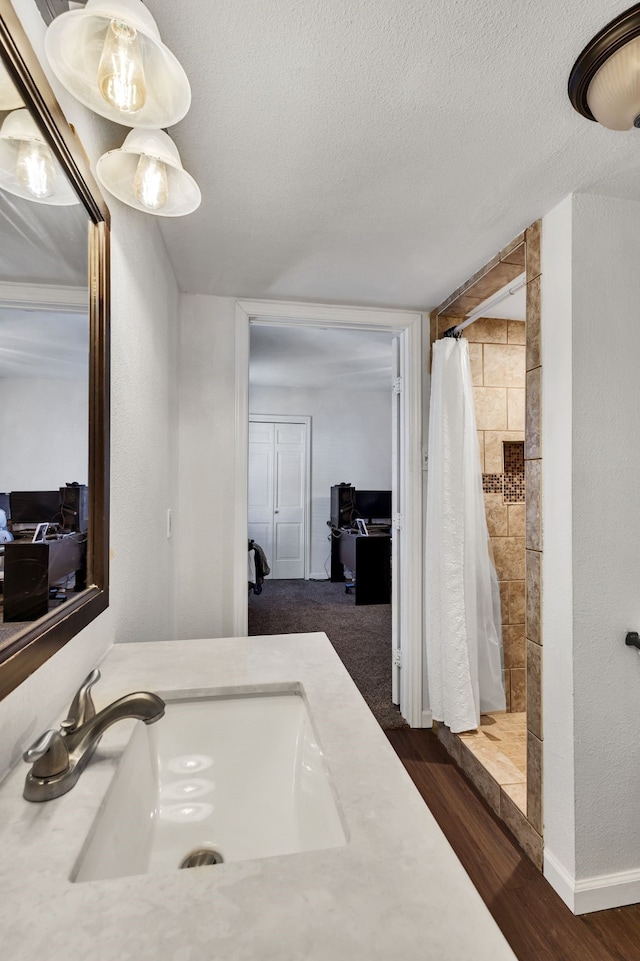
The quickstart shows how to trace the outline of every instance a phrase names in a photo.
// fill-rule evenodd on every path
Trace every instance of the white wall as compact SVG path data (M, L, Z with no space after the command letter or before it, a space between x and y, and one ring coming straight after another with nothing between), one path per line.
M542 220L542 367L544 375L541 418L543 484L542 489L543 535L542 576L543 698L544 722L543 765L545 873L560 871L573 878L575 874L575 820L573 674L572 496L573 492L571 444L573 415L572 404L572 223L573 197L569 196Z
M177 456L179 501L177 534L178 562L176 574L178 635L182 638L233 636L233 584L232 557L234 540L235 378L235 303L234 299L182 294L180 301L179 396L180 421Z
M23 490L54 490L68 482L87 483L88 469L88 387L86 379L54 379L33 377L29 378L0 378L0 491Z
M178 289L155 219L124 206L109 197L112 225L111 524L111 607L0 704L0 778L19 757L21 749L62 711L82 677L93 667L114 641L167 639L175 636L174 577L174 541L166 539L166 509L176 504L177 474L175 447L177 432L177 335ZM80 106L49 77L67 117L75 126L93 165L105 150L121 145L123 129L100 119ZM31 0L14 0L14 5L43 63L44 24ZM98 684L95 700L101 700Z
M309 415L311 419L311 577L325 578L329 569L330 548L327 523L330 517L330 486L345 481L362 490L391 489L391 389L383 391L331 390L280 388L255 386L250 389L249 402L250 412L258 414Z
M543 426L544 748L546 860L578 912L640 900L640 824L637 799L640 793L640 739L639 735L640 657L624 645L626 631L640 629L640 504L638 482L640 475L640 393L638 385L640 277L636 268L640 255L640 204L597 196L574 195L543 222ZM573 787L570 783L572 734L573 738ZM562 264L567 269L564 282L559 275Z

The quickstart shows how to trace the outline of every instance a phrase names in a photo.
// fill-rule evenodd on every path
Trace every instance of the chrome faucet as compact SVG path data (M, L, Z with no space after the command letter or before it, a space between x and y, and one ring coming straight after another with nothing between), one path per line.
M147 724L154 723L163 716L165 707L164 701L152 692L138 692L123 696L97 713L91 695L91 689L101 676L96 668L85 679L74 698L66 718L61 724L59 730L47 730L24 754L22 758L33 766L26 778L23 795L27 800L37 802L51 800L68 792L75 784L89 761L106 729L119 720L127 718L137 718Z

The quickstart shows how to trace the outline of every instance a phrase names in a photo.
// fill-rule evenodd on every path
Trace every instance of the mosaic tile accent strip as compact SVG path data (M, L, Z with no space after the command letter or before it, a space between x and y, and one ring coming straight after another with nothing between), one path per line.
M524 472L524 441L503 441L503 447L504 469L506 473Z
M504 474L482 474L483 484L483 493L496 493L503 494L503 488Z
M525 477L524 470L518 472L506 473L504 476L504 502L509 503L525 503Z

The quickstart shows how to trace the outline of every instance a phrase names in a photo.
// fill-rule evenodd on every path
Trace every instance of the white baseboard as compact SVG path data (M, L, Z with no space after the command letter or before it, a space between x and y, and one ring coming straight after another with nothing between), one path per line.
M432 728L433 724L433 719L431 710L422 710L421 717L421 728Z
M640 902L640 868L632 870L575 881L551 853L545 850L544 859L544 875L562 899L576 915L619 907Z
M325 581L329 580L329 578L326 573L327 572L322 571L321 573L317 573L311 572L308 576L308 580L321 581Z
M543 875L574 914L575 892L574 888L575 882L573 878L553 855L545 848L544 852Z

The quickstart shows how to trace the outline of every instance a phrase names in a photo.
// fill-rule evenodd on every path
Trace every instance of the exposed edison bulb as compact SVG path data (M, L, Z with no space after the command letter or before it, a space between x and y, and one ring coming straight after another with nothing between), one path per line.
M124 113L136 113L145 105L147 91L141 50L137 32L134 28L119 20L112 20L107 30L98 69L97 81L102 95L113 107Z
M23 140L20 144L16 166L16 172L17 178L24 188L36 199L42 199L52 196L55 190L55 170L53 158L49 147L41 141L35 140Z
M168 198L168 185L166 167L165 163L152 156L142 154L138 162L133 182L134 195L143 206L151 210L158 210L166 205Z

